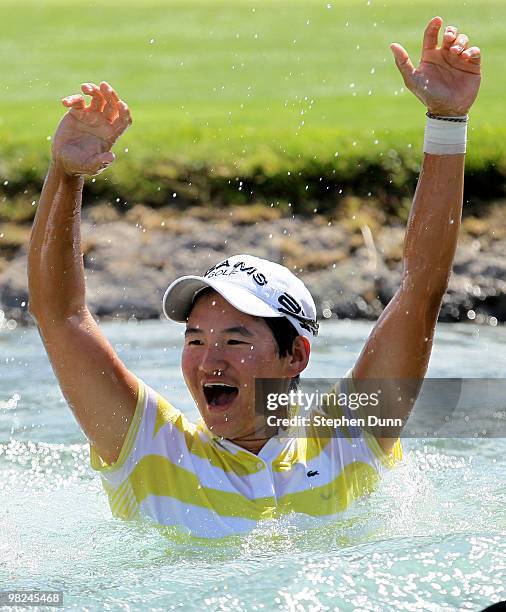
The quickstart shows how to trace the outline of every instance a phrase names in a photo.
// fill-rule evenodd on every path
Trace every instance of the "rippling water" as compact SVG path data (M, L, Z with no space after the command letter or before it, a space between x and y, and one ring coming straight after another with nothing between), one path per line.
M35 329L18 329L0 332L0 589L53 589L65 592L65 608L89 609L281 610L478 610L506 597L506 439L404 440L405 461L402 467L388 474L373 496L356 504L340 523L308 526L289 518L264 525L251 535L211 543L179 536L146 523L126 522L112 518L98 477L88 465L88 447L59 390ZM191 416L197 414L178 369L182 327L166 322L103 324L103 329L128 367ZM506 328L480 328L470 325L439 326L429 374L435 377L506 377ZM339 378L352 365L371 327L363 322L324 323L306 376Z

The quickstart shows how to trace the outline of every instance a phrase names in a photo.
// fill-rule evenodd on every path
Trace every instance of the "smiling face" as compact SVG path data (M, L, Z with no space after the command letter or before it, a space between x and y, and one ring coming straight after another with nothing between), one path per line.
M242 313L231 305L217 293L207 289L197 300L188 319L182 358L182 370L185 381L208 428L216 434L229 439L244 447L255 451L259 427L263 421L255 419L255 378L285 378L287 387L290 379L300 373L307 365L308 357L304 343L300 336L294 341L293 354L280 359L277 344L270 329L261 318Z

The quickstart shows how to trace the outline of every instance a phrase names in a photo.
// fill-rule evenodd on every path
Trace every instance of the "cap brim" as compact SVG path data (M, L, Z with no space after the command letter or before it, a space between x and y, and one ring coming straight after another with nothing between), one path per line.
M280 317L285 316L263 301L245 288L224 280L206 279L202 276L183 276L174 281L165 292L163 299L163 312L168 319L178 322L186 322L196 295L199 291L207 287L211 288L221 295L231 305L243 313L261 317Z

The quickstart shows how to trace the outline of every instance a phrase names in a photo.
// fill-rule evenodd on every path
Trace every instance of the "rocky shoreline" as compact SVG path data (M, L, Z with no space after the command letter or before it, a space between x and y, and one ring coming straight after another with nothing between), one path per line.
M330 219L316 215L310 218L284 216L274 208L233 207L219 211L198 206L180 213L168 208L156 210L139 205L122 215L109 205L104 204L84 210L82 232L88 303L91 310L98 318L151 319L160 317L163 292L171 281L183 274L202 274L208 267L232 254L247 253L270 259L288 266L306 282L314 297L320 318L377 318L397 289L400 279L404 226L384 226L373 218ZM440 315L440 321L466 321L494 325L506 321L506 222L503 205L493 209L487 220L471 217L464 219L450 283ZM0 317L0 326L12 321L23 324L33 323L27 309L28 298L26 274L27 237L30 229L25 226L17 248L12 248L0 227Z

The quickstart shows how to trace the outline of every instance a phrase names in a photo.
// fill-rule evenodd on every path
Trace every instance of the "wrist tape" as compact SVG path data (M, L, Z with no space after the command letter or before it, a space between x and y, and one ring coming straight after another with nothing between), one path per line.
M423 152L435 155L445 155L464 154L466 151L467 135L467 116L459 117L439 117L435 118L428 113L425 131L424 146Z

